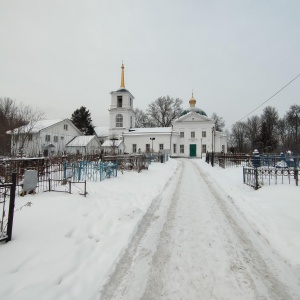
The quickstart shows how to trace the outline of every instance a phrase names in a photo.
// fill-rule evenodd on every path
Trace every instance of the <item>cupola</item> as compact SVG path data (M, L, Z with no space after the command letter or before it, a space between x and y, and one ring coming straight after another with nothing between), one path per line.
M208 116L207 115L202 109L195 107L196 102L196 98L195 100L194 96L192 92L192 96L190 100L189 101L190 107L184 110L180 115L181 116L185 115L193 111L194 112L204 116Z

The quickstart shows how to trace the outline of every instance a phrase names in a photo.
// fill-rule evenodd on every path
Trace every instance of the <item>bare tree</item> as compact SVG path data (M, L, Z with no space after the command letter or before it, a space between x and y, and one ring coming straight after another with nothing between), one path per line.
M222 133L224 126L225 128L225 122L222 117L219 116L214 112L211 117L215 122L215 127L216 131L221 131Z
M165 96L167 97L161 97L154 101L155 102L150 103L147 109L147 114L153 123L155 127L167 127L171 126L173 120L180 116L181 111L182 113L181 103L182 105L182 100L178 98L174 99L169 96Z
M290 107L288 112L287 112L285 117L286 121L287 129L290 134L290 147L295 151L300 151L299 146L300 140L299 136L300 118L300 106L295 104Z
M281 119L279 119L277 129L278 127L278 133L279 143L281 144L281 148L284 149L284 148L291 149L292 141L292 132L291 128L288 123L287 120L286 116Z
M245 136L248 140L253 150L255 149L259 140L260 129L261 123L260 118L257 116L252 116L252 117L247 119L246 126Z
M22 116L19 108L16 103L16 101L9 98L0 98L0 155L9 155L11 151L11 136L7 134L8 131L26 124L26 122Z
M232 128L232 137L237 148L238 152L243 152L245 149L245 138L246 124L243 122L239 121L234 124Z
M17 127L10 131L12 138L12 148L15 156L17 154L22 154L25 147L27 147L28 143L32 141L32 135L36 124L43 118L44 114L43 112L36 108L35 109L30 106L21 103L17 109L17 116L21 123L26 125Z
M141 110L142 109L137 108L134 110L135 116L135 127L138 128L155 127L155 125L151 121L146 113Z

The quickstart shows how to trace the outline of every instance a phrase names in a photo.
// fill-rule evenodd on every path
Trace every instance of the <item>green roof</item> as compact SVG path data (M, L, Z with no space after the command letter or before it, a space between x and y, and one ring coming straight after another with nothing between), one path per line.
M183 111L180 115L180 117L185 115L192 111L194 111L194 112L204 116L207 116L207 114L202 110L198 108L194 107L191 107Z

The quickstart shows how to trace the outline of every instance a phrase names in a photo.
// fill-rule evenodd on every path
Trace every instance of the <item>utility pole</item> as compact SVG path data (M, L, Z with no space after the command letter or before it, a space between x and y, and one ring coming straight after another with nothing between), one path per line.
M214 145L214 131L215 127L212 127L212 151L211 164L213 168L214 164L214 147L213 149Z

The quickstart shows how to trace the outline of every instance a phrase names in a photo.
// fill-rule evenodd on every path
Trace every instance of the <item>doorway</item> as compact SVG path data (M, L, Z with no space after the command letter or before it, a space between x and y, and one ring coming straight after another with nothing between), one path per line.
M190 157L196 157L196 144L190 144Z

